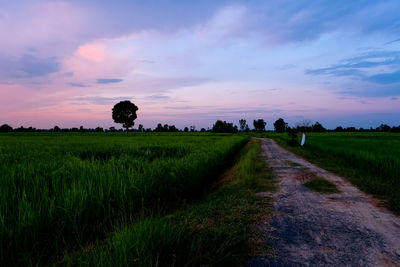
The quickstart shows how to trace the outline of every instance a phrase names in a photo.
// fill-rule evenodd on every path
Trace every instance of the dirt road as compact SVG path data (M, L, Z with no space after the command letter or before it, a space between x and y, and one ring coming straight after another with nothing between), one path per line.
M259 226L265 234L267 240L273 247L273 255L263 258L255 258L248 262L248 266L400 266L400 218L381 207L376 206L376 201L356 188L346 180L320 168L289 152L278 146L272 139L262 139L262 145L263 153L268 160L268 164L276 174L278 187L277 193L273 193L275 212ZM341 192L334 194L321 194L310 190L301 184L314 176L323 177L336 185Z

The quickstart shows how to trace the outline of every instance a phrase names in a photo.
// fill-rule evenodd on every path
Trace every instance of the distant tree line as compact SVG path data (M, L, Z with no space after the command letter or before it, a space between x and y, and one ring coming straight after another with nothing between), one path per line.
M220 120L218 120L214 123L212 128L202 128L199 130L193 125L180 129L173 125L158 123L154 129L150 128L146 128L141 124L139 124L137 129L128 129L129 132L205 132L226 133L249 132L265 132L267 123L262 119L253 120L254 129L250 129L245 119L241 119L238 126L233 123ZM293 127L289 127L287 123L281 117L273 123L275 132L281 133L286 132L348 132L400 132L400 125L391 127L386 124L381 124L379 127L366 129L353 127L345 127L339 126L334 129L326 129L319 121L312 124L308 121L300 123ZM102 127L90 128L86 128L82 126L70 128L62 128L57 125L49 129L39 129L31 127L26 128L22 126L18 128L13 128L7 124L0 125L0 132L122 132L125 130L112 127L105 129Z
M400 132L400 125L391 127L386 124L382 124L378 127L374 128L371 127L368 129L352 127L345 127L339 126L334 129L326 129L321 123L317 122L311 125L311 121L304 121L298 124L294 127L289 127L287 123L280 117L274 124L275 132L287 132L295 130L299 132Z
M112 118L115 123L120 123L127 133L128 131L138 132L196 132L196 126L192 125L181 130L174 125L158 123L156 129L145 128L140 123L137 129L131 129L134 125L134 121L137 117L136 113L139 109L135 104L128 100L123 100L113 106L112 111ZM318 121L311 125L311 121L304 121L298 124L294 127L289 127L287 123L282 118L278 118L273 124L275 131L279 133L288 132L290 136L295 136L299 132L324 132L328 131L343 132L368 131L391 132L400 132L400 125L392 127L382 123L379 127L366 130L362 128L358 129L351 127L344 128L340 126L335 128L334 130L328 130L321 125ZM200 128L200 132L232 133L243 132L248 132L252 131L257 132L265 132L267 123L262 119L253 120L254 129L251 131L245 119L239 119L239 128L231 122L227 122L222 120L217 120L211 129ZM104 130L102 127L90 128L85 128L81 126L78 128L61 128L57 125L50 129L37 129L32 127L26 128L22 126L14 129L7 124L0 125L0 132L121 132L124 130L113 127Z
M344 128L340 126L337 127L333 130L329 130L327 131L342 132L398 132L396 133L400 132L400 125L391 127L389 125L385 124L381 124L381 125L375 128L372 128L372 127L368 129L361 128L349 127Z
M309 121L302 122L293 127L289 127L283 118L279 118L273 123L275 132L280 133L289 132L391 132L400 133L400 125L391 127L386 124L381 124L379 127L366 129L362 128L350 127L343 128L342 126L339 126L334 129L326 129L321 123L317 122L313 124ZM212 128L201 128L199 132L231 133L244 132L266 132L265 128L267 124L263 119L258 119L253 121L253 129L250 128L245 119L241 119L239 122L239 127L231 122L227 122L222 120L217 120L214 124ZM0 125L0 132L123 132L123 129L117 129L114 127L109 127L107 130L102 127L90 128L84 128L83 126L70 128L61 128L57 125L49 129L38 129L31 127L26 128L22 126L18 128L13 128L7 124ZM195 125L193 125L180 129L173 125L158 123L154 129L146 128L140 123L137 129L128 129L129 132L198 132Z
M61 128L57 125L52 128L48 129L39 129L31 127L26 128L22 126L18 128L13 128L7 124L3 124L0 128L0 132L97 132L120 131L122 132L124 130L120 129L118 130L113 127L109 127L111 128L105 130L101 127L91 128L84 128L82 125L78 128L75 127L71 128Z

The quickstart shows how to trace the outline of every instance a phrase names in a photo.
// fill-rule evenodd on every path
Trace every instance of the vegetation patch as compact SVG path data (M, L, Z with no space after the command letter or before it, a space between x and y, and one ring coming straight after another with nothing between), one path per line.
M141 146L128 149L125 147L112 147L105 150L99 150L95 148L87 150L76 152L77 157L83 160L98 161L105 162L111 160L112 158L117 159L124 157L132 159L138 159L151 162L157 159L173 158L175 159L184 157L190 153L190 148L187 146L155 145L149 145L141 147Z
M162 217L158 216L143 218L133 224L124 226L115 230L113 235L90 250L71 257L67 255L64 260L67 264L90 266L94 265L109 266L232 266L243 266L248 256L255 252L254 241L259 233L252 225L268 213L271 199L258 197L254 194L259 191L270 191L274 189L272 173L265 166L264 160L260 155L260 146L259 141L254 141L242 149L235 165L223 175L224 182L219 184L215 191L206 195L198 201L186 205L181 209L169 215ZM260 253L260 244L257 244L258 249L257 253ZM265 251L269 247L264 244ZM228 180L227 176L232 176Z
M288 160L286 161L288 165L294 167L298 167L302 165L298 163L290 160Z
M312 190L321 193L329 194L332 193L338 193L339 191L336 186L336 185L325 179L321 177L316 177L312 179L303 184L303 185Z

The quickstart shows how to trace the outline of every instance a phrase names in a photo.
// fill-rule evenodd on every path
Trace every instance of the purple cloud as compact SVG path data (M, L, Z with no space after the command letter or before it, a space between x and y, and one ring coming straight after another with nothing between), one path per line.
M117 83L119 83L123 81L123 79L109 78L100 78L98 79L97 79L96 83L101 84Z
M385 73L379 74L368 77L367 80L371 81L375 83L382 84L387 84L400 83L400 71L395 71L397 72Z
M66 83L69 85L73 87L87 87L87 85L81 83L77 83L69 82L71 83Z
M0 55L0 75L6 78L17 78L36 77L45 76L51 73L58 72L60 69L60 65L56 57L38 57L28 54L24 54L18 58L8 57L4 55Z
M121 101L127 99L133 99L130 97L123 97L125 96L117 97L103 97L95 96L93 97L76 97L71 100L75 101L86 102L97 105L104 105L113 104L119 101Z

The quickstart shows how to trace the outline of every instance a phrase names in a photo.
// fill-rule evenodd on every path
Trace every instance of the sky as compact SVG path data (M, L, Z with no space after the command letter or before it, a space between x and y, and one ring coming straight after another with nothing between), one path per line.
M58 124L61 128L78 127L122 127L111 120L112 106L122 100L130 100L139 107L135 127L142 123L145 128L154 128L158 123L174 125L180 128L195 125L197 129L211 127L216 120L223 120L237 124L239 119L246 119L250 127L253 120L263 118L267 123L267 129L272 129L274 121L281 117L292 126L306 121L319 122L328 128L356 126L365 128L376 127L382 123L400 126L400 0L373 1L369 0L318 0L226 1L222 0L186 1L182 0L146 1L73 0L69 1L16 0L10 1L0 0L0 124L6 123L14 127L50 128Z

